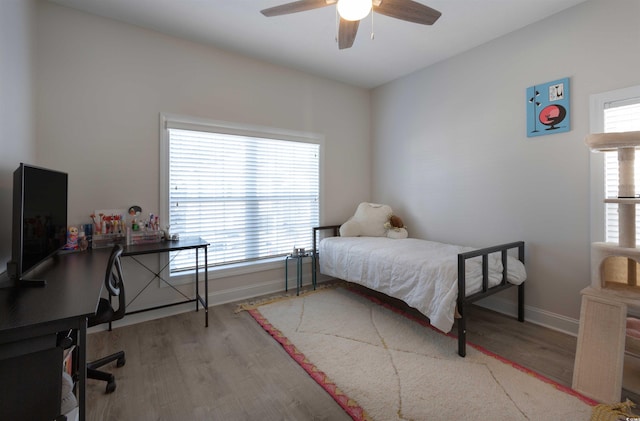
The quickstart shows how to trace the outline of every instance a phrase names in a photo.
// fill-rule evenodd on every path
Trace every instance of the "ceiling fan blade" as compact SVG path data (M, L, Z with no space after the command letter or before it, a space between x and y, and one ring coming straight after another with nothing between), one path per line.
M424 5L411 0L382 0L380 4L376 6L374 2L373 10L378 13L391 17L407 21L425 25L433 25L441 15L441 12Z
M306 11L327 6L336 3L337 0L301 0L265 9L260 12L265 16L271 17Z
M349 48L353 45L357 32L360 21L348 21L344 19L340 18L340 21L338 31L338 43L339 49L345 49Z

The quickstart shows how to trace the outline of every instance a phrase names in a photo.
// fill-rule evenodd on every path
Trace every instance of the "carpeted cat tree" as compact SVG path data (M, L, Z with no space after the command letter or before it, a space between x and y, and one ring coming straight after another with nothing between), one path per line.
M621 397L625 347L627 339L627 321L628 307L640 308L640 249L636 247L636 205L640 204L640 197L635 192L634 172L635 150L640 147L640 131L629 132L593 134L586 137L585 142L594 151L618 151L619 181L618 197L605 199L605 203L613 203L618 205L619 244L608 242L592 243L591 256L591 285L581 291L582 297L579 332L574 369L572 388L592 398L605 403L619 402Z

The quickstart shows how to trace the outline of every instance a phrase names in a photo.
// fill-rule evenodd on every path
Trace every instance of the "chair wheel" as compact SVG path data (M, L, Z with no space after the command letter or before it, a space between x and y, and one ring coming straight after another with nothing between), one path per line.
M107 382L106 389L106 393L108 394L114 392L116 388L115 378L113 377Z
M125 365L126 361L125 356L123 356L119 358L118 357L116 367L121 367Z

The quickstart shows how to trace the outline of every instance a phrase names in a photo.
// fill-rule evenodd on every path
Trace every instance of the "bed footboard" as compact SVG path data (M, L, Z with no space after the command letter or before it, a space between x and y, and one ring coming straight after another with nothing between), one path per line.
M466 306L476 301L487 297L508 288L515 286L507 281L507 254L509 250L518 248L518 259L524 264L524 251L525 243L520 241L480 249L458 254L458 288L457 309L460 316L457 320L458 332L458 353L461 357L465 357L466 353ZM465 296L466 286L466 280L465 278L466 270L465 266L466 260L480 256L482 257L482 290L479 292L467 297ZM503 268L502 279L500 283L493 287L488 287L488 258L490 254L501 252L501 257ZM518 286L518 321L524 322L524 282Z
M457 310L460 316L457 320L458 340L458 354L462 357L466 357L466 306L474 302L516 285L510 284L507 280L507 257L510 250L517 249L518 259L524 264L525 246L523 240L484 248L458 254L458 285ZM466 260L477 257L482 257L482 290L465 298L466 284ZM313 282L316 283L319 263L318 245L324 231L328 231L324 236L339 236L340 225L328 225L313 228L313 248L312 252L313 262ZM489 288L489 255L494 253L501 253L501 257L503 269L501 283ZM524 322L524 282L518 286L518 320Z

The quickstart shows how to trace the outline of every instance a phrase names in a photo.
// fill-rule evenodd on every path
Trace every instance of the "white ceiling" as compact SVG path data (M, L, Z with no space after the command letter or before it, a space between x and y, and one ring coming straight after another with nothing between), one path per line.
M416 0L442 12L441 18L432 26L425 26L398 20L375 13L362 21L353 47L339 51L336 41L336 12L334 6L278 17L264 17L259 10L286 3L292 0L49 0L55 3L187 39L212 45L222 49L235 52L365 88L375 87L470 49L580 3L586 0ZM371 40L372 23L375 39Z

